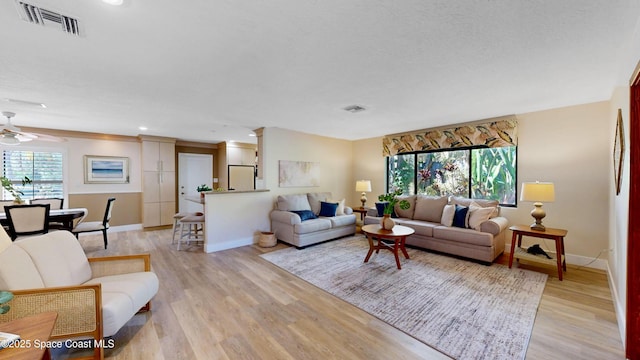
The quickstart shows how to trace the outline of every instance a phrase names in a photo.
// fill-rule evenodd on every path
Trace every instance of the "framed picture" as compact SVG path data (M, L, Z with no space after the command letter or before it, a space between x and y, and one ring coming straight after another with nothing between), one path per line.
M84 183L88 184L95 183L113 184L122 183L129 183L129 157L100 156L86 155L84 157L84 168L85 176Z
M614 169L614 175L616 191L616 195L620 194L622 179L622 172L624 156L625 147L624 138L624 129L623 124L622 113L621 109L618 109L618 113L614 143L613 157Z

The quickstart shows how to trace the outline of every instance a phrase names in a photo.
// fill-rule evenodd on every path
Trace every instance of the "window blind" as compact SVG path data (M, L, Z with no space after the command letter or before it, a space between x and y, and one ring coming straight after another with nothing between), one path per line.
M63 158L62 153L56 152L35 151L25 150L3 150L3 176L11 180L16 188L24 193L23 199L63 197ZM3 189L3 199L13 199L10 193ZM31 184L22 185L22 180L25 176L32 180Z

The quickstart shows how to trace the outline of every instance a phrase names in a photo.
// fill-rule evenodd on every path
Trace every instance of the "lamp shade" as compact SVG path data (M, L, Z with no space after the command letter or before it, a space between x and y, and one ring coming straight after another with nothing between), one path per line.
M520 199L521 201L532 202L553 202L555 198L554 184L550 182L523 182L522 185Z
M371 192L371 181L369 180L359 180L356 182L356 186L355 191L362 192Z

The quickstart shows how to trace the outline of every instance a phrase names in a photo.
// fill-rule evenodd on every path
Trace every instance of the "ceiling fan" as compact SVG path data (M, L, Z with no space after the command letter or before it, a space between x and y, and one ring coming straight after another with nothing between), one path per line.
M1 114L7 118L7 123L0 126L0 145L19 145L20 143L35 140L59 142L65 141L65 139L50 135L28 132L24 132L19 128L15 126L11 123L11 118L15 116L16 114L12 112L4 111Z

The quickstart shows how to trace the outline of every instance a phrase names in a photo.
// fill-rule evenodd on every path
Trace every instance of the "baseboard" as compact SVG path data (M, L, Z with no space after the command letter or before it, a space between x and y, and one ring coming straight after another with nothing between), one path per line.
M574 266L591 268L606 271L608 271L608 262L603 259L596 259L582 256L578 255L569 254L565 254L566 263ZM511 244L505 244L507 252L511 248ZM545 250L547 253L555 255L555 251L549 251Z
M254 237L250 237L246 238L243 238L231 241L221 242L210 242L205 244L205 252L208 253L220 251L250 245L252 245L257 242L255 241Z
M109 227L107 231L108 233L112 233L128 231L143 230L143 228L142 224L127 224L129 225L113 226ZM100 232L88 232L86 233L80 233L79 236L88 236L93 235L100 234Z
M608 281L611 293L618 326L620 335L622 341L623 349L626 349L626 314L622 305L621 300L618 293L612 274L608 265L607 266L607 271Z

